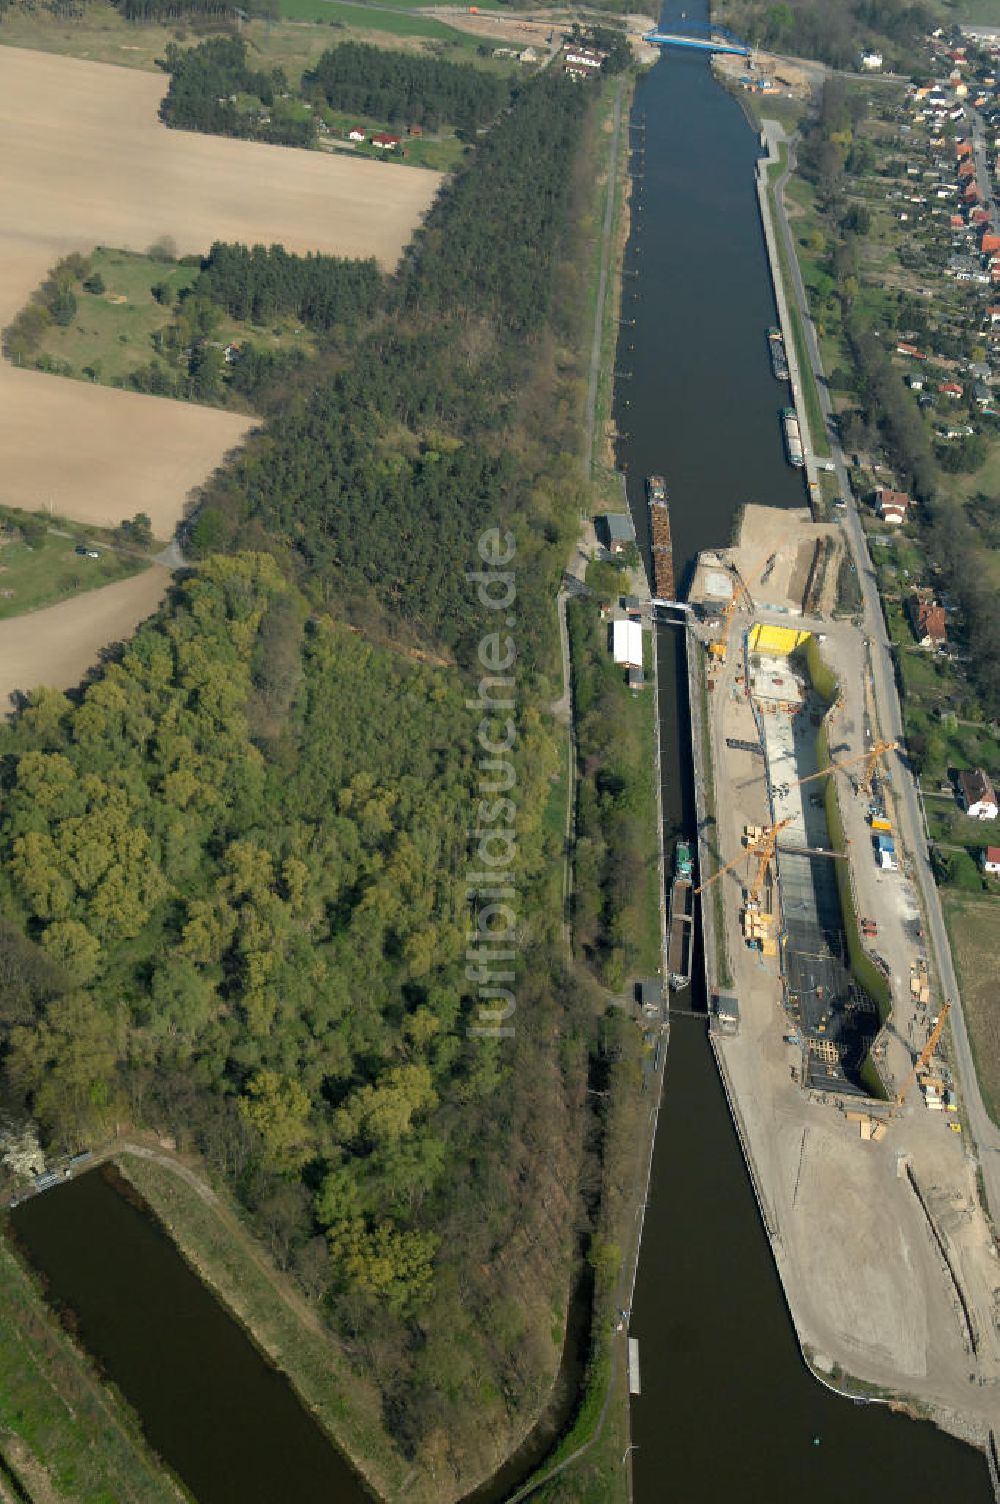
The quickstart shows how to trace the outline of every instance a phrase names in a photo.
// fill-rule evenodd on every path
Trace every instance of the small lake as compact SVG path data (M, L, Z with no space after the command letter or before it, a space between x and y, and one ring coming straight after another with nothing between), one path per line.
M201 1504L370 1504L371 1496L298 1399L286 1378L274 1369L180 1255L172 1239L111 1171L94 1170L60 1187L22 1202L11 1215L17 1242L45 1281L52 1304L72 1312L79 1339L139 1416L149 1442Z

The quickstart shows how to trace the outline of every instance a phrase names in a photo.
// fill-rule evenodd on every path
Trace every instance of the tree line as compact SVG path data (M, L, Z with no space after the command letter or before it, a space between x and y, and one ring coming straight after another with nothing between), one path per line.
M510 89L505 79L466 63L456 63L414 53L395 52L368 44L345 42L325 52L304 79L306 92L339 111L353 112L393 124L420 125L434 130L446 122L470 131L489 123L509 99Z
M214 242L189 295L206 298L236 319L262 324L278 316L292 315L313 331L328 331L336 325L352 327L373 312L383 292L383 277L374 258L356 259L313 253L302 256L289 253L281 245L251 247Z

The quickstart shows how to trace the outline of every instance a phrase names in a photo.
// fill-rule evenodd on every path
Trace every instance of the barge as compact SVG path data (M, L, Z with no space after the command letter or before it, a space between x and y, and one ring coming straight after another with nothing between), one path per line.
M684 841L678 841L675 850L674 875L671 886L668 915L667 953L668 984L671 991L680 991L689 985L692 973L694 943L694 906L693 863L690 846Z
M655 474L647 477L646 483L650 525L653 596L660 600L669 601L675 600L675 582L668 498L663 477Z
M782 427L787 457L790 464L797 468L802 468L804 464L804 453L798 417L794 408L788 406L781 411Z
M789 380L789 372L783 336L779 328L771 326L768 330L768 344L773 374L776 379L783 381Z

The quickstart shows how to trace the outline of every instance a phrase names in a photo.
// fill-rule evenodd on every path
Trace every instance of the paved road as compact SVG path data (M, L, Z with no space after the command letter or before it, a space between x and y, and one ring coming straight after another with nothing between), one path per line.
M904 754L896 753L893 783L904 846L910 857L911 873L920 891L943 992L952 1002L951 1025L970 1132L979 1153L988 1205L995 1227L1000 1229L1000 1131L986 1113L974 1064L938 890L929 864L926 832L916 782ZM856 568L862 594L874 692L882 735L904 744L903 717L896 684L893 660L873 568L856 502L850 487L845 456L839 440L808 302L784 207L783 190L789 172L795 167L794 146L789 142L788 168L779 180L775 193L777 225L792 269L793 293L801 313L807 347L816 380L841 493L848 506L840 514ZM781 140L781 126L770 121L765 124L774 140Z

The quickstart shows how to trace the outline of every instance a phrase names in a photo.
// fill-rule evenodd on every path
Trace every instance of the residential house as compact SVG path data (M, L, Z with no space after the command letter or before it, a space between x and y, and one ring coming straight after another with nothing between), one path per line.
M862 52L861 57L861 69L864 71L876 71L881 70L883 63L883 55L879 52L875 50L867 50Z
M896 352L908 357L919 360L926 360L926 355L919 350L915 345L901 341L896 343Z
M979 380L973 383L972 394L975 401L982 409L988 406L992 399L991 389Z
M942 647L947 640L946 618L944 608L939 604L912 596L908 602L908 612L912 629L920 646L928 649Z
M980 250L985 255L995 252L1000 252L1000 234L988 231L983 234L980 243Z
M1000 875L1000 847L988 846L981 852L981 863L984 874L996 876Z
M960 384L953 382L947 382L938 384L938 390L942 395L946 395L953 400L959 400L963 394L963 389Z
M959 771L958 780L961 803L967 815L972 818L983 820L995 820L998 815L998 806L995 792L991 780L982 768Z
M967 180L974 179L976 175L976 169L974 163L971 159L965 159L960 164L958 170L958 176L960 180Z
M595 49L576 46L567 47L564 60L567 70L573 69L593 72L601 70L604 55Z
M911 501L907 494L888 488L881 487L876 489L875 500L881 518L884 522L894 525L902 525L906 520Z
M362 143L366 141L367 137L365 130L360 127L353 127L348 133L348 140L358 143Z
M372 145L381 150L394 150L400 147L402 138L398 135L384 132L378 132L371 137L371 141Z

